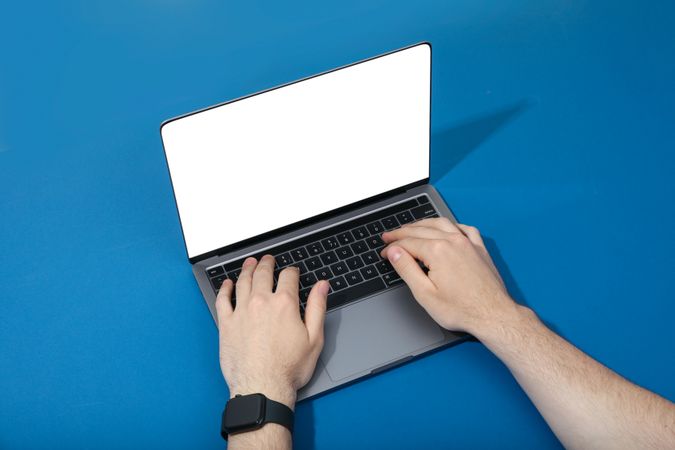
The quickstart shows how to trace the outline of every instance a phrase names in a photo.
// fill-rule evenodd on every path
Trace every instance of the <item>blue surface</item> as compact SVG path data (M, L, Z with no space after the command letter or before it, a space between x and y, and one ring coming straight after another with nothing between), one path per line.
M433 167L435 184L461 220L476 225L488 236L513 294L533 307L556 330L614 370L671 399L675 399L674 307L675 199L675 4L671 1L440 1L240 2L124 1L112 2L4 2L0 22L0 334L0 448L220 448L219 417L227 392L218 367L216 331L187 264L158 131L159 122L169 117L422 40L433 43ZM502 364L476 342L447 350L298 406L297 439L298 448L390 447L519 448L559 448L558 442Z

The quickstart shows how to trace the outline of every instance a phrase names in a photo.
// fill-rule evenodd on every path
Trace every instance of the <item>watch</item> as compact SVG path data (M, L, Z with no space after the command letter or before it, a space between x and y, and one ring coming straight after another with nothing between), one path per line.
M221 435L226 441L229 434L256 430L268 423L276 423L285 427L292 433L293 429L294 415L293 411L287 406L283 404L269 399L262 394L256 393L248 395L237 395L228 401L222 415L221 430Z

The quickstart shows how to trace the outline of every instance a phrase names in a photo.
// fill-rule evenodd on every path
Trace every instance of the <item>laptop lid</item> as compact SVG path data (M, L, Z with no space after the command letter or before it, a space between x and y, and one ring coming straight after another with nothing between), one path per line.
M409 185L429 181L429 161L431 49L426 42L308 78L166 121L161 127L161 134L188 255L191 262L270 236L277 232Z

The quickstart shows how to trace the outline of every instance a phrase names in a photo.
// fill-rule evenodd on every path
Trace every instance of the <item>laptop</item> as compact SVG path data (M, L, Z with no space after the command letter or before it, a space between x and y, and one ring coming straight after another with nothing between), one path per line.
M319 279L330 280L325 327L325 345L312 379L297 395L302 400L390 368L438 348L467 338L440 328L417 302L389 263L381 258L382 232L429 217L445 216L455 221L451 211L430 182L430 131L431 45L421 43L165 121L160 130L189 262L212 317L217 317L214 304L219 287L226 278L236 281L245 257L272 254L276 260L275 276L289 264L300 267L300 315L312 285Z

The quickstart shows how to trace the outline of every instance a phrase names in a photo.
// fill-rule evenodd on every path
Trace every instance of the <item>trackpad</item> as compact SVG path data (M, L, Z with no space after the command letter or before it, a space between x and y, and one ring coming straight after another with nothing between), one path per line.
M406 286L381 294L328 314L325 323L325 344L321 358L331 379L337 381L363 372L367 372L400 359L419 350L444 339L444 334L440 328L414 299Z

